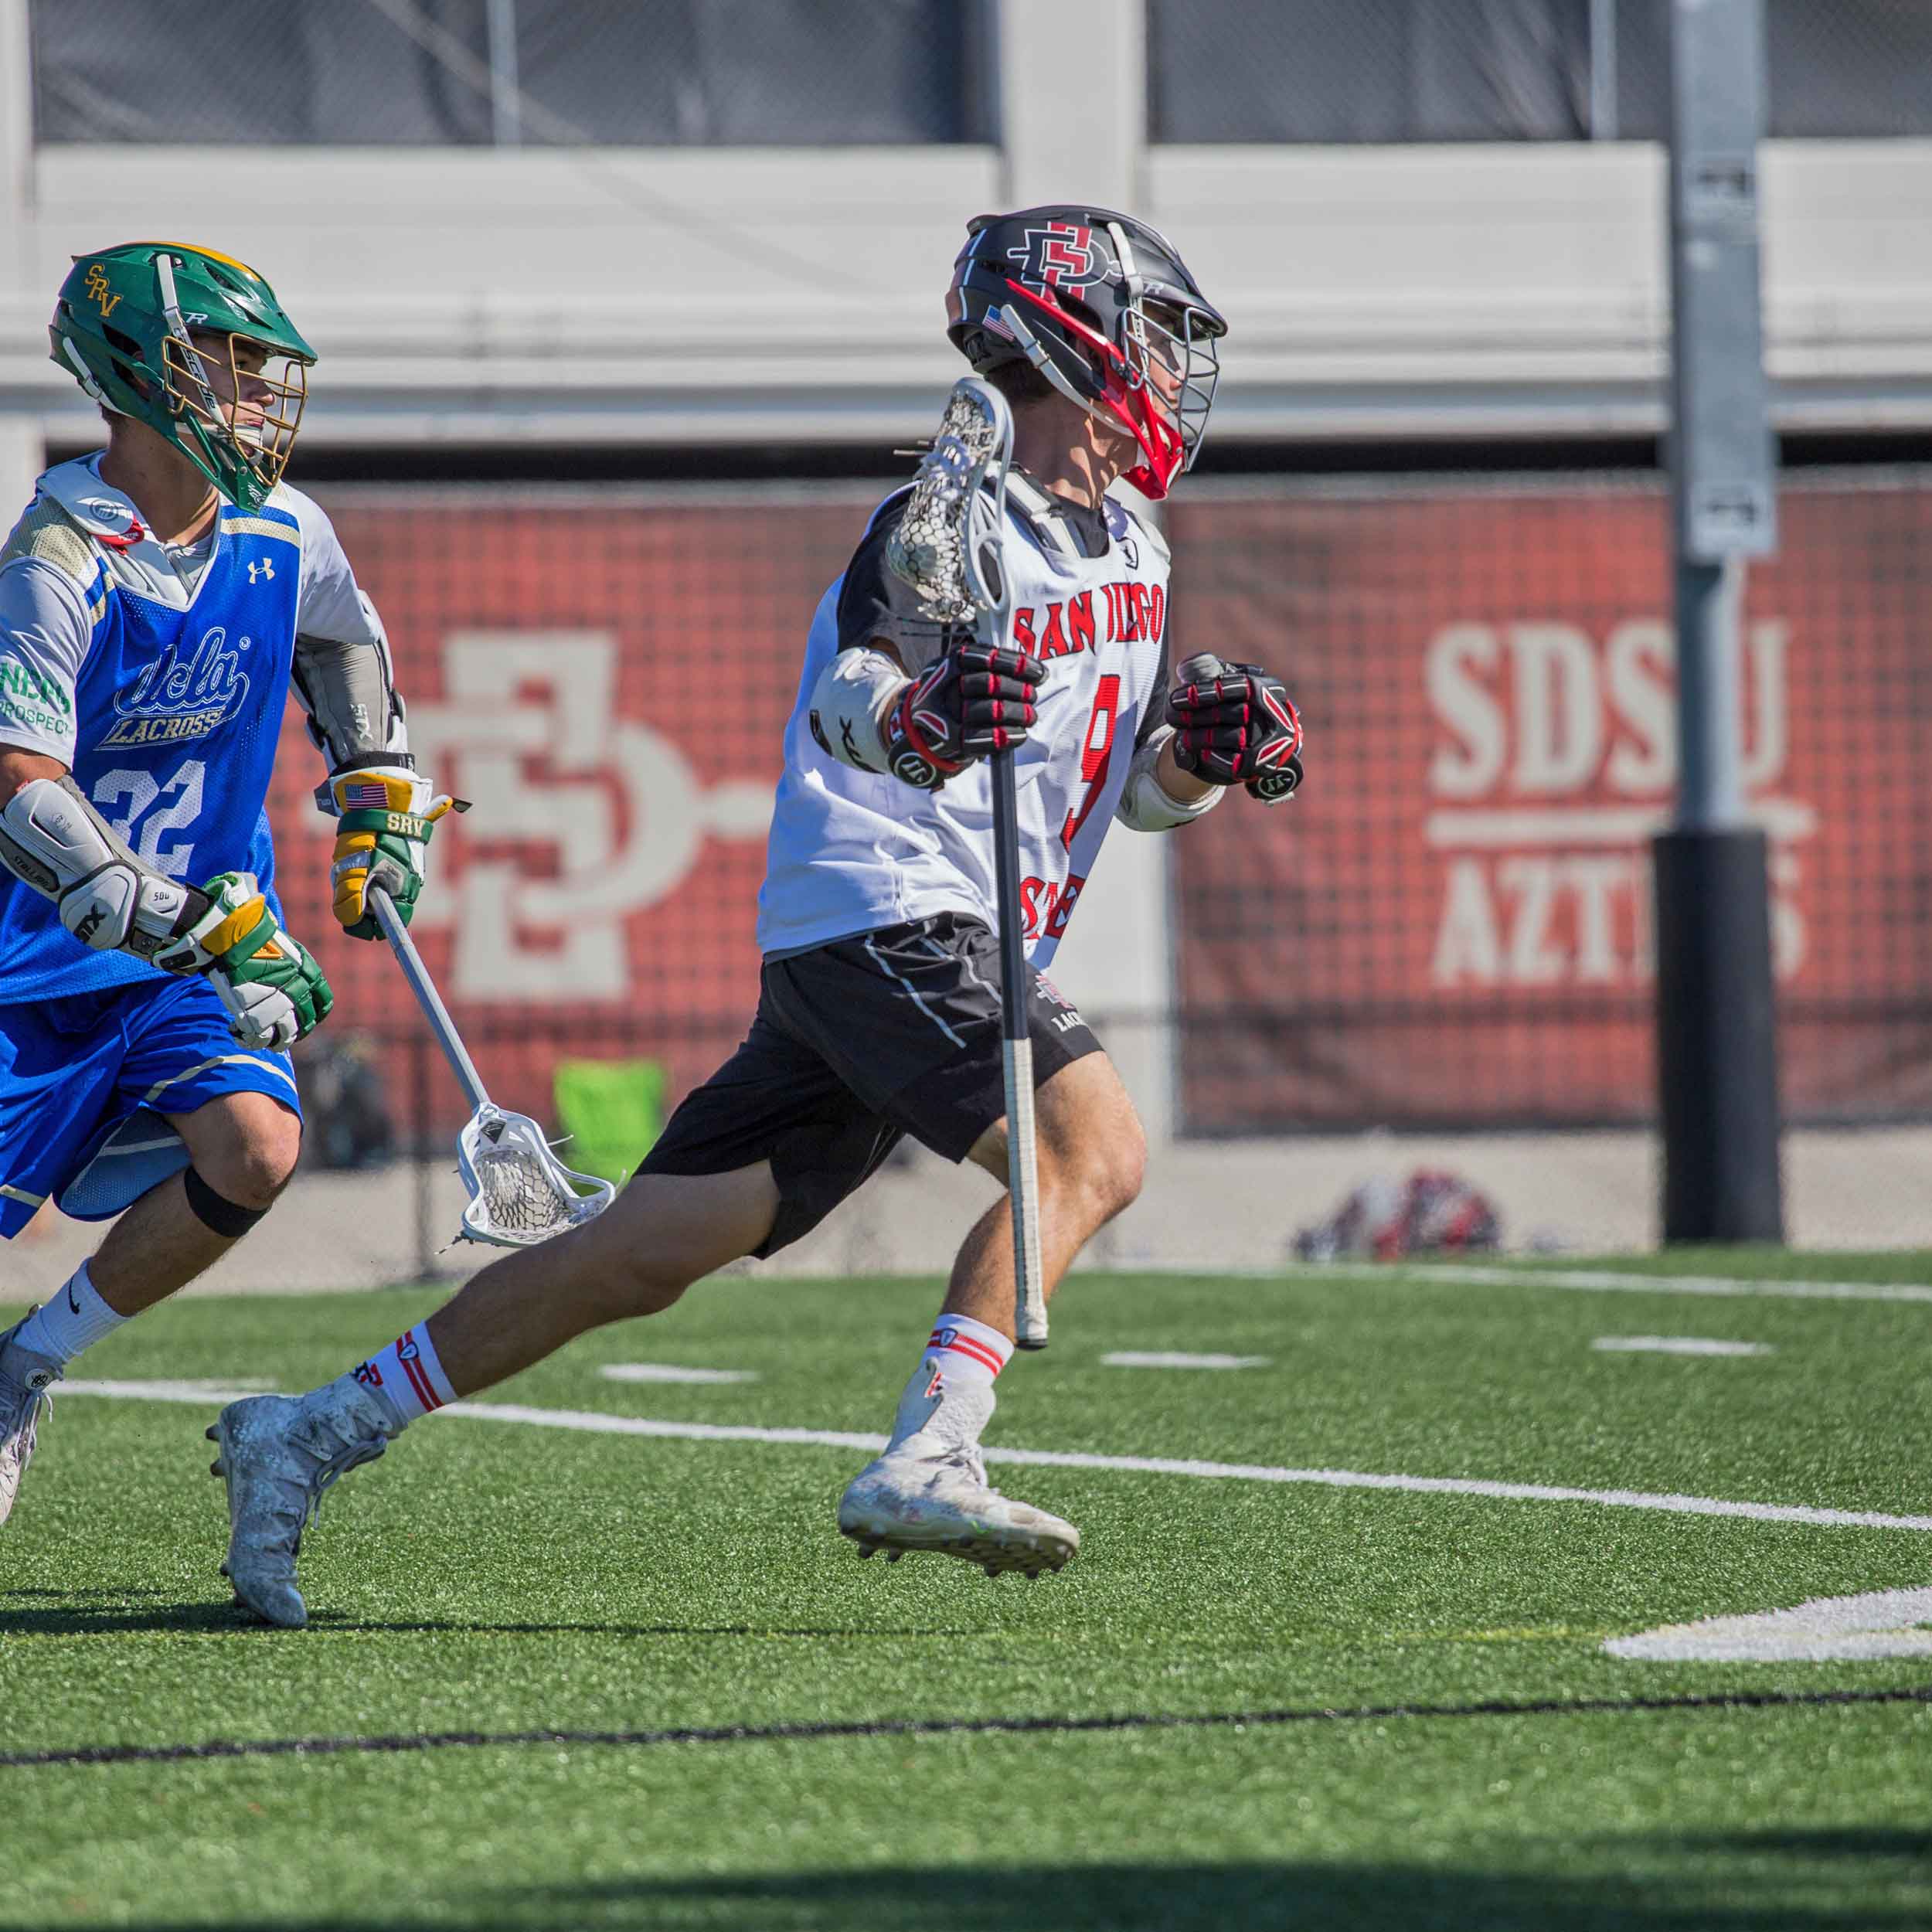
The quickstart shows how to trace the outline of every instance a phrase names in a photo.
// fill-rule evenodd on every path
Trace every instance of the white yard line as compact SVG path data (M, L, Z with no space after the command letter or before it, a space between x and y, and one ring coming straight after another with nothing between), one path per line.
M1611 1335L1596 1338L1590 1345L1594 1351L1609 1352L1656 1353L1685 1356L1764 1356L1776 1352L1772 1345L1747 1342L1702 1338L1647 1335Z
M1214 1353L1117 1351L1104 1354L1100 1359L1104 1366L1143 1369L1230 1370L1269 1366L1270 1357Z
M90 1380L61 1381L53 1385L49 1393L56 1402L70 1396L92 1396L127 1400L143 1400L166 1403L222 1406L251 1395L272 1392L272 1383L248 1380L224 1382L183 1379L151 1380Z
M760 1378L756 1372L651 1363L624 1363L604 1366L598 1372L602 1378L617 1383L655 1384L672 1383L712 1385L756 1383Z
M882 1434L740 1424L717 1424L628 1417L595 1412L545 1410L519 1405L459 1401L440 1413L448 1416L577 1431L696 1440L832 1447L877 1454L885 1447L887 1438ZM1003 1452L988 1449L988 1459L996 1458Z
M988 1447L984 1452L989 1463L1172 1475L1196 1478L1481 1497L1495 1499L1582 1503L1682 1514L1832 1527L1866 1528L1932 1533L1932 1515L1903 1515L1623 1490L1604 1490L1473 1479L1216 1462L1186 1459ZM576 1431L668 1439L834 1447L876 1454L885 1447L886 1437L873 1434L665 1420L590 1412L540 1409L519 1405L459 1402L440 1412L444 1416ZM193 1386L179 1383L72 1382L61 1386L68 1396L96 1395L168 1401L219 1401L223 1391L186 1393Z
M1385 1281L1404 1277L1445 1284L1539 1287L1586 1291L1621 1291L1658 1294L1893 1302L1932 1302L1932 1284L1869 1283L1636 1274L1609 1270L1515 1268L1444 1264L1328 1264L1308 1266L1306 1273Z
M1607 1641L1601 1648L1612 1655L1634 1660L1730 1662L1819 1661L1931 1655L1932 1588L1920 1587L1811 1600L1793 1607L1743 1615L1715 1617Z

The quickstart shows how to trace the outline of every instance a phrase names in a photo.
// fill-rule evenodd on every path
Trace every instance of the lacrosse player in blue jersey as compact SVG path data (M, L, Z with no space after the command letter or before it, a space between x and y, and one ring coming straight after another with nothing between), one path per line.
M14 1505L47 1389L79 1352L206 1270L264 1216L296 1165L301 1116L287 1052L328 1015L332 995L315 961L282 927L264 802L291 680L331 769L318 800L340 819L333 866L336 917L357 937L379 937L364 894L379 883L407 918L420 888L430 825L449 807L413 770L382 628L321 510L280 481L299 424L312 352L259 274L223 254L172 243L136 243L75 258L49 325L53 358L102 409L107 447L49 471L0 552L0 1239L14 1236L48 1199L79 1219L119 1220L54 1300L0 1336L0 1522Z

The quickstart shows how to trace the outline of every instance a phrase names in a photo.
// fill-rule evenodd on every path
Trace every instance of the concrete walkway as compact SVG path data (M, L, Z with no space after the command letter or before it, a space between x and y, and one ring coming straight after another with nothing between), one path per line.
M1441 1165L1463 1175L1497 1200L1512 1248L1545 1237L1573 1252L1628 1252L1652 1246L1658 1192L1655 1142L1647 1134L1407 1138L1372 1135L1305 1140L1178 1143L1155 1151L1143 1198L1090 1246L1083 1264L1102 1269L1257 1267L1281 1261L1295 1230L1328 1213L1348 1189L1369 1176ZM195 1292L291 1291L379 1286L417 1278L417 1174L402 1167L372 1173L301 1178L262 1228L196 1287ZM1932 1129L1793 1132L1786 1149L1787 1219L1792 1244L1811 1249L1932 1247ZM991 1178L917 1154L906 1165L889 1168L801 1243L748 1272L783 1274L944 1273L965 1229L997 1193ZM98 1241L100 1230L46 1214L30 1236L0 1248L0 1301L39 1299L53 1290ZM432 1226L439 1243L456 1227L464 1199L452 1163L430 1178ZM488 1257L468 1244L440 1257L437 1278L455 1281Z

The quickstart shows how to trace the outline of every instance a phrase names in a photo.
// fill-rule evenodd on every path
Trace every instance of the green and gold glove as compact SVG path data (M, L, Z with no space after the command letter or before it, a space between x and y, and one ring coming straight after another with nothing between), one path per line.
M448 811L464 807L447 795L437 796L431 783L390 756L382 760L352 764L332 774L325 791L339 819L331 870L335 915L349 936L369 940L383 936L367 903L368 889L373 885L384 889L406 927L423 886L426 846L434 824Z
M333 1005L332 993L318 964L281 927L252 873L220 874L201 889L209 901L206 909L155 963L168 971L184 975L201 973L209 977L229 1015L230 1029L240 1045L252 1051L286 1051L326 1019Z

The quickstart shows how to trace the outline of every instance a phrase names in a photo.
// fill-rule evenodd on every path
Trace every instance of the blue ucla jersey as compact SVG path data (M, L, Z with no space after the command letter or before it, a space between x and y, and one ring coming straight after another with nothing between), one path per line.
M51 624L12 628L12 653L0 652L0 743L56 747L80 788L142 861L164 875L196 886L224 871L254 872L273 903L274 858L265 803L288 692L302 577L302 534L297 514L277 497L253 512L222 506L207 563L190 589L116 492L107 492L85 463L52 471L0 558L42 571L36 594L86 623L84 651L56 675L42 661L54 651ZM55 904L0 870L0 1004L91 992L158 978L155 968L124 953L85 949L61 927Z

